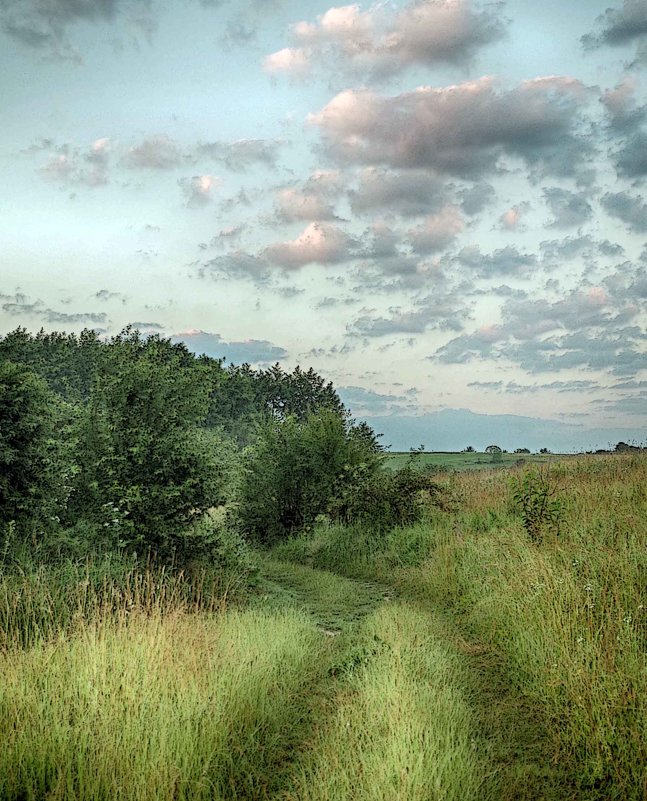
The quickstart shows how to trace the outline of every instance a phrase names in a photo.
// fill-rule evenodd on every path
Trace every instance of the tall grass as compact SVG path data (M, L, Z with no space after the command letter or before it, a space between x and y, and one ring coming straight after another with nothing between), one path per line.
M123 618L135 613L162 614L167 611L201 611L210 612L223 608L228 599L240 597L244 592L243 579L235 573L203 565L185 569L175 569L129 558L104 556L86 559L83 563L65 562L58 564L31 564L22 569L0 572L0 649L12 646L26 646L57 634L62 630L80 623L108 617Z
M267 614L258 610L232 611L215 615L137 610L127 617L107 618L35 643L29 650L13 648L0 655L0 732L0 797L9 801L21 799L155 801L193 799L266 798L268 777L279 775L307 707L307 694L302 691L324 671L326 639L297 611Z
M359 576L377 577L396 585L404 596L449 612L460 624L467 637L498 654L507 685L529 706L529 715L537 719L544 755L561 766L565 774L564 798L643 800L647 795L647 594L647 459L643 456L621 456L572 460L552 467L550 478L564 504L559 536L547 533L541 542L532 542L512 504L509 477L504 473L473 473L454 477L452 490L460 500L454 513L434 512L426 524L399 530L379 539L367 531L321 527L312 538L296 540L281 548L281 556Z
M331 720L320 728L312 743L309 755L300 762L292 786L285 796L296 801L328 801L332 799L352 799L356 801L468 801L479 798L484 776L489 767L477 745L469 698L464 697L460 687L461 663L430 624L429 617L404 604L395 602L379 610L364 623L364 646L356 646L336 669L351 676L337 700Z

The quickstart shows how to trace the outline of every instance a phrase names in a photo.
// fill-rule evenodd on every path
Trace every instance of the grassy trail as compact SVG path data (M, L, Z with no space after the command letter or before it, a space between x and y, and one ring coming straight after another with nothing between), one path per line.
M307 611L319 629L333 640L332 666L315 699L316 711L309 719L272 797L289 801L421 799L440 800L533 799L559 797L559 773L550 766L535 719L505 681L495 656L484 646L466 640L456 622L429 605L383 584L343 577L308 567L266 558L262 567L263 603L278 608L285 605Z

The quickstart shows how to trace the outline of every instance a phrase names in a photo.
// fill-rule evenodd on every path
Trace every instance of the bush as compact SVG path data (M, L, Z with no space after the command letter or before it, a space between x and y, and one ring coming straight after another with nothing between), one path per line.
M274 420L266 425L256 444L245 452L238 508L238 518L243 530L258 541L268 544L287 537L293 532L312 526L318 515L327 514L344 504L344 499L358 490L378 468L380 461L376 439L368 427L353 425L348 418L330 410L325 410L309 415L302 423L291 416L282 421Z
M524 527L531 540L536 542L541 540L544 531L551 531L558 534L562 515L562 501L555 497L557 489L550 481L548 471L540 469L533 469L525 472L522 478L512 478L512 496L515 507L521 515Z

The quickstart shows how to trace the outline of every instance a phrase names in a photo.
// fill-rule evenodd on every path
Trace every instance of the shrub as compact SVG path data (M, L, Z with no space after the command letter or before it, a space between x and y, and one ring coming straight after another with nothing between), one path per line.
M555 485L551 483L548 471L540 469L533 469L525 472L522 478L512 478L512 496L514 504L522 519L525 530L532 541L540 541L545 530L558 533L562 515L563 504L561 499L556 497L557 489Z

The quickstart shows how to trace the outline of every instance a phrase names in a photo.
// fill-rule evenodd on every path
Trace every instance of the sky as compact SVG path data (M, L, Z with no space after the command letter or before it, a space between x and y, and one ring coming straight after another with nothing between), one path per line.
M0 336L16 328L117 333L127 325L185 342L191 350L238 363L312 367L333 382L356 417L368 420L396 448L486 446L494 435L503 448L546 446L563 451L647 439L647 0L506 0L392 0L336 6L311 0L0 0Z

